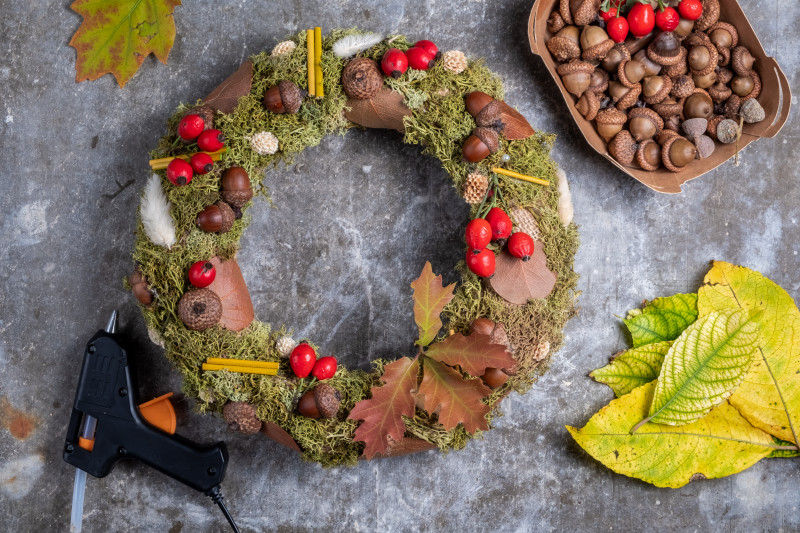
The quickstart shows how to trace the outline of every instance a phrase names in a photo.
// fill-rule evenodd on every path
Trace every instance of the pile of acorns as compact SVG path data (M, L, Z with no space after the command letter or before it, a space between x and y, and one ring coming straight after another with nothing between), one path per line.
M761 78L753 68L755 59L747 48L738 44L738 31L730 24L719 21L720 11L718 0L703 0L703 14L696 20L681 18L672 31L660 31L652 37L617 43L609 38L599 0L561 0L561 6L548 19L548 29L554 35L547 42L547 47L559 64L557 70L567 91L576 96L576 108L587 120L594 121L598 133L608 144L608 153L624 166L636 164L644 170L653 171L662 166L676 173L695 160L709 157L715 149L714 139L725 144L734 142L740 133L741 123L755 123L764 119L766 113L756 99L761 91ZM571 21L565 21L564 14L570 15Z

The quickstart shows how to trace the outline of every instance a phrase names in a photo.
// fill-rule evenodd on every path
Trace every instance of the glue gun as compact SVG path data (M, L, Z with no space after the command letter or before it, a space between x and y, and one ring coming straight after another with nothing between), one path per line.
M77 467L72 514L72 532L80 533L86 472L98 478L107 476L120 459L134 458L211 497L224 513L234 531L238 530L224 503L219 487L224 477L228 460L227 448L224 442L203 446L174 434L174 411L170 402L165 396L139 406L135 373L126 351L116 340L117 312L114 311L105 329L97 332L87 344L67 434L63 457L66 462ZM173 416L152 416L153 408L168 409ZM151 408L148 418L142 414L147 406Z

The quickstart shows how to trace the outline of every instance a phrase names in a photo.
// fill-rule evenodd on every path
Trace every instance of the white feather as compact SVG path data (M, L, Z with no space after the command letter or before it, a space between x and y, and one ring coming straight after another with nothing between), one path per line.
M170 205L165 196L161 183L161 179L157 174L153 174L148 181L141 200L140 215L147 236L154 244L169 248L176 243L174 222L170 214Z
M382 35L374 33L366 33L347 36L340 39L333 45L333 51L335 55L342 58L349 57L369 48L380 42L383 38Z
M571 194L567 180L567 176L563 170L558 169L557 173L558 179L558 190L560 195L558 202L558 213L559 219L566 228L572 221L574 216L574 209L571 197Z

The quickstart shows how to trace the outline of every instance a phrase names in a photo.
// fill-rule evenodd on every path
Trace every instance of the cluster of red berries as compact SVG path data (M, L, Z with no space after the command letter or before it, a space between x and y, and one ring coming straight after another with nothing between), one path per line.
M335 375L337 368L337 361L333 356L328 356L317 359L317 355L314 349L308 343L301 343L292 350L289 359L289 363L295 375L300 378L305 378L310 374L318 380L325 380L331 378Z
M389 49L384 55L381 62L381 67L384 74L398 79L409 67L419 70L426 70L430 68L441 55L441 53L433 42L429 40L419 40L413 46L404 52L396 48Z
M204 288L209 286L214 280L216 276L216 270L213 264L208 261L196 261L190 268L188 272L188 278L190 283L197 288Z
M494 206L488 212L485 218L477 218L470 221L466 228L465 236L468 248L466 255L467 266L475 274L482 277L489 277L493 275L495 270L495 253L487 247L490 242L495 242L502 246L506 243L508 252L513 256L525 261L529 260L534 250L534 241L527 233L518 231L512 234L512 222L507 213L500 208Z
M667 5L663 0L658 0L656 10L648 0L639 0L629 10L626 16L622 16L621 11L624 7L624 0L605 0L600 9L600 14L606 24L606 30L610 38L618 43L625 41L629 33L637 38L645 37L656 27L666 32L672 32L678 26L681 17L685 19L694 21L702 15L703 9L701 0L681 0L677 9Z
M182 118L178 126L178 135L186 141L196 140L199 149L204 151L193 154L188 162L180 158L173 159L167 167L167 177L175 186L182 186L190 183L194 174L205 174L213 170L213 160L207 152L215 152L221 150L224 146L224 136L220 130L214 129L205 129L205 122L202 117L196 114L188 114Z

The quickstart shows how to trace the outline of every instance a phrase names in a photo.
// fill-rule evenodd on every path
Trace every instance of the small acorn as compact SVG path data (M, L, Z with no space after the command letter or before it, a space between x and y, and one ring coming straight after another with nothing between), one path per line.
M599 3L596 3L596 0L569 0L569 9L571 13L574 24L581 26L587 25L596 18Z
M708 92L711 97L713 102L718 103L722 103L730 97L732 93L731 89L725 84L719 81L712 86L708 88Z
M580 30L575 26L569 25L564 27L554 36L549 39L546 44L548 49L559 62L564 62L573 59L579 58L581 54L581 50L579 45L580 37Z
M383 85L383 76L379 66L375 60L364 57L357 57L348 62L342 71L341 78L344 91L348 97L359 99L369 99L376 95L380 90Z
M270 111L277 114L292 113L298 113L303 99L303 92L293 82L286 80L282 80L277 85L270 88L266 91L263 100L265 107Z
M566 90L577 97L580 97L589 86L591 81L591 76L594 70L594 66L590 63L574 60L569 63L560 65L557 69Z
M745 123L756 123L765 119L765 110L756 99L750 99L743 102L739 110L740 115Z
M480 112L489 104L494 101L494 98L487 94L481 91L473 91L465 96L465 102L466 108L469 114L474 117L477 117Z
M496 389L508 382L509 376L500 369L497 368L487 367L485 373L481 376L481 380L491 389Z
M201 331L212 327L218 323L222 314L222 305L220 300L216 293L211 290L206 288L191 290L185 293L178 302L178 314L180 319L188 329L196 331Z
M707 30L711 42L718 48L732 48L737 46L738 42L738 32L733 25L723 22L717 22Z
M225 170L222 177L222 188L221 195L224 201L234 207L240 208L253 198L253 192L247 172L242 167L234 166Z
M656 104L666 99L672 89L672 81L669 77L656 75L644 78L642 85L642 97L646 104Z
M736 121L729 119L724 119L717 124L716 133L717 139L722 143L729 144L735 142L738 132L739 126Z
M137 265L133 273L129 279L129 283L131 286L132 293L139 303L145 306L149 306L153 303L154 297L153 291L149 287L147 280L142 273L138 265Z
M219 201L214 204L208 206L201 211L197 216L195 222L199 229L208 233L226 233L232 228L234 220L236 219L235 214L230 206L223 201Z
M755 59L747 48L743 46L738 46L733 49L731 56L731 65L734 71L741 76L747 75L752 69L755 62Z
M646 51L647 50L643 49L634 54L633 59L640 62L644 66L645 70L645 77L654 76L658 75L661 71L663 67L659 64L654 62L647 57Z
M595 119L597 132L608 144L621 130L627 119L627 114L614 107L610 107L599 111Z
M651 139L640 144L636 154L636 161L642 169L650 171L657 170L661 163L661 149L660 145Z
M617 81L609 81L609 95L616 108L623 111L637 104L637 102L642 90L642 84L636 84L631 88L625 86Z
M583 115L586 120L594 120L600 108L600 102L595 92L586 90L576 103L576 109Z
M338 412L341 400L341 396L338 390L327 383L320 383L312 389L306 392L299 399L297 408L299 413L303 416L316 419L321 418L334 418Z
M611 156L623 165L630 165L633 161L638 147L636 142L628 130L621 130L608 144L608 150Z
M510 343L503 323L499 322L495 322L487 318L477 318L470 325L470 333L477 334L489 335L492 344L500 344L506 346L510 351ZM513 369L504 369L512 373Z
M696 87L704 89L708 89L710 87L716 82L717 78L717 74L714 70L704 75L694 75L692 78L694 83Z
M478 127L473 130L473 134L465 141L461 151L465 160L473 163L481 161L499 149L499 138L497 133L494 129L482 127Z
M247 402L227 402L223 409L223 415L224 419L228 425L228 430L239 432L246 434L253 434L258 433L262 425L261 420L257 417L255 407Z
M730 85L732 92L741 97L745 97L751 93L754 87L754 85L752 77L748 75L743 76L737 76L732 79Z
M503 129L504 125L500 115L501 113L501 107L500 102L493 100L483 107L483 108L475 117L476 124L481 127L493 128L498 131Z
M713 113L714 107L713 103L709 95L703 91L701 92L695 92L686 99L683 110L684 115L687 119L694 118L708 118Z
M601 63L603 69L610 73L616 73L618 66L622 61L631 59L631 55L623 43L618 43L606 54Z
M681 58L681 44L672 32L662 32L657 35L647 47L647 56L654 62L664 66L673 65L679 62Z
M644 64L637 60L630 60L621 62L617 71L619 81L624 85L628 87L632 87L643 79L645 75L645 68Z
M586 25L581 33L580 39L580 43L582 50L582 59L589 61L602 59L615 45L614 41L610 39L605 30L597 26Z
M695 146L690 142L684 138L679 136L675 136L666 141L662 149L662 161L665 167L674 172L677 172L694 160L697 154Z
M693 46L688 54L687 59L690 68L696 71L701 71L707 67L710 58L709 49L705 46Z
M694 25L694 21L685 18L681 18L677 27L671 32L680 40L686 37L693 32Z
M638 107L633 109L628 113L629 123L628 127L631 135L637 143L644 141L658 135L663 127L663 120L656 112L651 109Z

